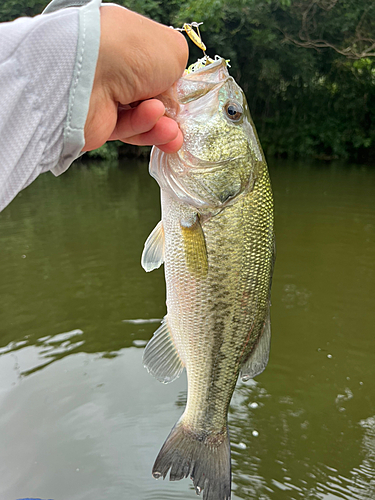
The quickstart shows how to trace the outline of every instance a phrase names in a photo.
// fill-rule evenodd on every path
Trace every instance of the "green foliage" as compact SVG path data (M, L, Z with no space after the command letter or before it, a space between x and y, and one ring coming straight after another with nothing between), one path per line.
M116 3L136 12L144 15L158 22L168 25L170 25L176 13L179 9L180 4L180 0L169 0L171 1L163 0L117 0ZM112 0L104 0L110 2Z
M211 55L216 53L231 60L231 73L244 89L264 148L269 155L292 156L312 156L324 158L340 157L360 159L375 158L375 60L368 57L357 60L346 57L341 53L353 43L352 52L366 49L358 40L360 30L362 37L371 38L375 32L375 16L369 16L375 4L372 0L330 0L314 1L264 0L189 0L183 3L176 17L176 24L192 20L205 22L200 31ZM311 44L316 38L325 42L310 50L305 43L308 36ZM312 25L304 25L304 15ZM302 30L305 39L299 39ZM315 6L314 15L309 11Z
M121 143L117 141L106 142L103 146L95 150L87 152L88 157L92 158L105 160L111 162L118 160L119 154L119 148Z
M19 17L29 16L34 16L41 13L46 6L48 2L41 0L2 0L0 4L0 22L11 21Z
M167 25L181 26L188 21L204 22L201 31L209 55L219 54L230 61L232 75L244 89L264 148L268 155L291 156L312 156L324 158L340 157L361 160L375 159L375 64L372 46L375 29L375 2L371 0L184 0L119 0L121 4ZM44 0L2 0L0 8L0 20L7 21L22 15L34 15L41 12L45 6ZM135 148L121 146L119 150L112 142L91 155L111 160L118 155L133 153ZM201 51L189 42L192 62L202 55Z

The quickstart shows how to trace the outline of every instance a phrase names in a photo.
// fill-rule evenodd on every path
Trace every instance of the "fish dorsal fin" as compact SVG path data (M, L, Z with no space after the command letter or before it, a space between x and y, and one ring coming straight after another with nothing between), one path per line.
M246 360L241 369L240 375L242 380L246 381L258 375L263 372L267 365L269 357L271 334L270 311L268 310L267 316L261 336L254 350L250 355L250 357Z
M155 378L163 383L170 383L179 377L184 367L173 341L172 337L170 333L166 316L162 322L161 326L156 330L153 336L146 346L143 356L143 363L146 368Z
M145 243L143 253L142 252L141 264L145 271L149 272L160 267L164 261L164 231L162 221L160 221L153 230L147 239Z
M205 238L199 218L197 214L192 215L194 216L180 220L180 225L183 239L185 254L185 259L188 270L195 278L204 278L208 272L208 262Z

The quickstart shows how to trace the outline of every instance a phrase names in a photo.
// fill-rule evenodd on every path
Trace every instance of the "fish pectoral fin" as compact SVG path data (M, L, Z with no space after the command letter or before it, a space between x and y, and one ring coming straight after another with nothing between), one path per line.
M167 322L167 317L165 317L162 322L161 326L156 330L153 336L146 346L143 356L143 363L146 368L155 378L163 383L169 383L177 379L183 370L184 366L174 344Z
M270 345L271 337L271 333L270 312L269 310L266 318L262 334L254 350L250 355L243 365L241 369L240 375L242 380L246 381L258 375L263 372L267 365L269 358Z
M143 253L142 252L141 264L145 271L149 272L160 267L164 261L164 231L162 221L160 221L153 230L147 239L145 243Z
M198 278L204 278L208 272L208 261L206 245L204 233L198 215L194 214L191 218L181 220L180 223L185 253L185 259L188 270L194 276Z

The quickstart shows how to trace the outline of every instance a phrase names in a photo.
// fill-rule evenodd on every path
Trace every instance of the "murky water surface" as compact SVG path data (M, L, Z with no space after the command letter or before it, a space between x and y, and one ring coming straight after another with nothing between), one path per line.
M196 497L188 480L172 483L152 479L151 466L168 432L182 412L186 394L185 376L167 387L154 380L142 366L142 350L165 313L165 289L162 269L146 275L139 263L144 241L159 218L158 185L148 176L146 165L125 163L119 168L75 166L58 179L47 173L21 194L0 216L0 500L30 497L58 500L192 500ZM273 340L269 368L254 381L238 384L230 410L234 499L280 500L299 499L375 499L375 169L353 166L275 162L270 167L276 202L277 257L272 296Z

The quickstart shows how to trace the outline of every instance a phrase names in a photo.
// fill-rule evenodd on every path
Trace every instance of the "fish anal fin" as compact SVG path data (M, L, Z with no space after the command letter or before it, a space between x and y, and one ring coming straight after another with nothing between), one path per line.
M242 366L240 374L242 380L246 381L253 378L263 372L267 365L269 359L269 355L271 338L271 331L270 312L268 309L268 313L264 325L262 333L256 346L253 352L251 352L249 357Z
M156 379L164 383L169 383L178 378L182 371L184 366L178 353L169 330L166 318L164 318L161 325L156 331L144 350L143 359L144 366Z
M190 273L197 278L203 278L207 276L208 270L208 261L205 237L198 215L194 214L191 218L184 219L180 221L181 231L184 245L186 265Z
M193 482L196 493L200 494L203 490L203 500L229 500L231 493L231 472L229 435L226 426L220 433L203 436L183 424L183 420L180 420L171 431L160 451L154 465L152 473L155 478L166 477L170 469L169 480L174 481L190 476Z
M164 261L164 231L162 221L160 221L153 230L150 234L145 243L143 253L142 252L141 264L145 271L149 272L160 267Z

